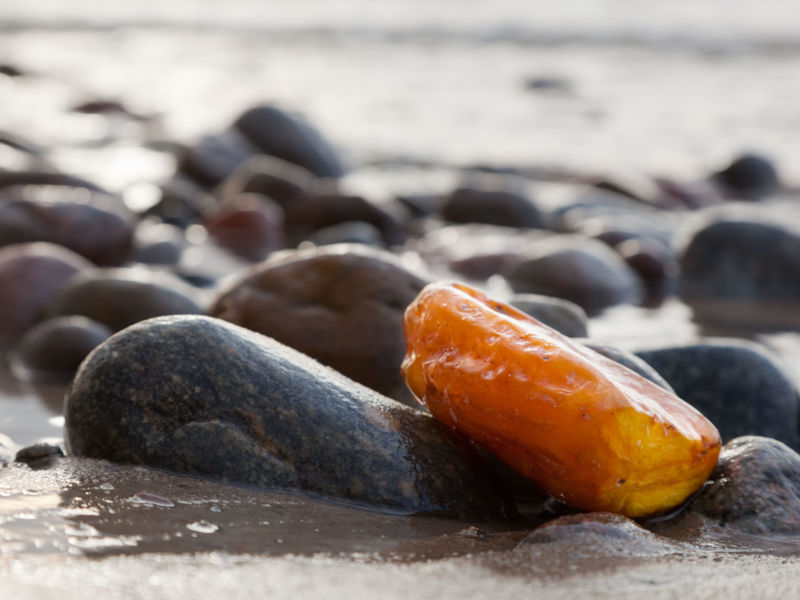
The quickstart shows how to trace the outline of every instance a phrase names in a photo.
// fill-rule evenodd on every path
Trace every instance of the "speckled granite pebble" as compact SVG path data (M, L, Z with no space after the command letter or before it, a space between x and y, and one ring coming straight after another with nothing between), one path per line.
M315 495L403 513L435 513L470 519L504 515L506 504L491 475L470 455L465 446L430 417L382 396L274 340L216 319L197 316L160 317L131 327L102 344L83 364L69 390L65 414L67 441L72 454L126 463L140 464L227 481L281 489L297 489Z

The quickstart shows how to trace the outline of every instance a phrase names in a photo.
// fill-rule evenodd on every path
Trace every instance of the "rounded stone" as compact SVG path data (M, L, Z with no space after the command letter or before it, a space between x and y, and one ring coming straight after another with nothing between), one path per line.
M355 380L389 396L414 404L402 378L400 365L405 355L405 342L402 325L403 312L427 282L407 270L391 253L357 244L346 244L279 253L230 282L212 301L208 314L272 337L336 369Z
M26 333L12 355L12 366L14 374L24 379L40 380L47 379L70 379L80 364L92 350L113 334L112 330L102 324L83 317L75 316L67 316L49 319L38 324Z
M798 421L800 413L797 389L777 365L763 347L754 343L730 339L683 346L674 346L634 352L663 376L681 398L696 408L717 426L724 442L743 435L761 435L775 438L793 447L798 447Z
M406 240L403 224L398 216L361 196L338 194L316 194L301 197L286 206L286 227L293 239L297 242L305 240L315 231L329 226L356 221L370 224L380 231L384 242L388 246L401 244Z
M787 328L800 326L800 230L786 226L797 213L783 214L784 224L778 221L778 215L768 220L761 215L739 207L727 207L721 211L711 211L691 233L680 255L681 278L680 283L680 295L693 309L698 320L710 323L720 322L761 327Z
M651 532L625 516L609 513L596 512L562 516L538 527L519 543L517 549L534 548L548 552L568 553L571 558L584 558L598 556L621 556L662 555L677 552L680 548L679 544Z
M588 320L585 311L575 303L558 298L536 294L514 294L510 300L510 304L522 311L563 334L572 337L586 337L588 333Z
M800 455L779 441L759 436L744 436L732 440L722 448L718 465L711 477L710 482L690 505L690 509L701 513L718 521L722 524L751 534L800 534Z
M302 196L310 193L317 179L315 175L303 167L278 158L273 156L257 155L250 158L239 166L226 180L222 186L220 193L221 197L225 199L247 193L258 194L269 198L281 206L285 206Z
M81 274L70 280L48 306L47 311L50 316L62 316L77 315L87 317L117 331L143 320L158 316L180 314L201 314L204 310L194 298L199 296L199 291L177 278L166 273L139 268L112 269Z
M234 123L234 128L240 132L264 154L271 155L301 166L320 177L341 177L344 173L344 169L336 152L317 130L301 117L284 111L274 106L262 105L250 109L241 115Z
M647 363L646 361L632 353L621 349L617 347L590 339L579 339L580 343L601 355L622 365L659 386L669 391L674 393L675 391L659 372Z
M362 244L370 246L380 247L384 245L384 240L380 231L373 225L360 221L349 221L319 229L314 232L308 237L308 241L317 246L344 243Z
M712 176L712 180L718 184L726 194L743 199L756 200L774 193L779 190L781 186L777 170L771 160L764 156L756 154L748 153L735 158L727 167Z
M13 245L0 249L0 334L0 340L16 339L40 319L42 311L53 299L62 287L77 273L92 268L92 264L68 249L48 243L33 243L27 244Z
M507 502L483 464L473 458L466 445L429 416L384 397L272 339L216 319L194 316L157 318L134 326L104 342L83 364L68 393L65 414L67 444L72 454L124 463L141 464L187 474L277 489L297 489L317 496L400 513L432 513L471 519L502 515Z
M18 199L11 199L0 203L0 246L39 241L48 242L66 247L98 265L119 265L129 257L132 242L133 226L129 220L115 213L87 204L68 202L45 203Z
M549 238L529 247L522 260L505 275L516 293L536 293L562 298L578 304L591 316L612 305L638 302L641 297L641 285L637 276L618 254L599 241L575 235L560 235Z
M481 223L511 227L524 228L542 228L544 224L542 216L539 211L529 198L522 194L503 190L489 190L467 187L461 187L453 191L445 200L441 209L442 217L446 220L455 223Z
M256 262L264 259L272 252L283 247L286 235L284 229L284 212L279 205L268 198L254 194L244 194L229 199L212 214L204 220L204 225L212 239L221 246L230 250L235 254L250 261Z

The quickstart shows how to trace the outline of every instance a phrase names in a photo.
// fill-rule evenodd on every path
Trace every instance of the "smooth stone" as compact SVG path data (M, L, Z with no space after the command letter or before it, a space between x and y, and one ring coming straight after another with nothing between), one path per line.
M743 435L760 435L775 438L796 449L800 440L798 431L800 410L797 389L762 346L741 340L727 339L693 345L668 347L636 351L635 354L645 361L667 380L678 396L696 408L717 426L724 442Z
M257 262L265 258L274 251L284 247L286 236L284 225L285 221L284 211L277 203L266 197L255 194L242 194L228 199L202 222L211 237L217 244L250 261Z
M90 352L113 334L111 329L102 324L80 316L65 316L46 320L31 328L22 339L12 355L12 368L15 375L23 379L37 380L70 379L81 363Z
M782 443L770 438L755 436L743 436L730 441L722 448L718 465L710 479L710 483L690 505L690 510L699 512L718 521L722 524L746 533L757 534L800 534L800 455Z
M153 271L143 268L121 268L83 273L70 280L47 307L48 316L62 316L77 315L87 317L117 331L143 320L158 316L181 314L203 314L203 308L199 302L200 292L180 279L165 272Z
M389 396L416 406L401 375L400 366L405 355L405 341L402 324L403 312L427 282L408 270L391 253L358 244L344 244L279 253L229 282L212 301L208 314L272 337L338 370L358 382Z
M195 145L182 148L176 158L176 172L189 178L205 189L210 189L220 184L229 176L243 163L258 152L257 148L245 138L235 132L223 132L222 134L205 136Z
M0 339L6 340L18 338L38 321L44 308L52 301L63 286L76 274L93 267L86 259L63 247L41 242L37 243L13 245L0 249L0 334Z
M781 184L776 167L770 159L761 155L749 153L735 158L727 167L712 175L712 181L719 185L724 193L730 196L747 200L757 200L775 193L780 189Z
M100 186L87 180L67 174L48 170L22 170L20 171L0 171L0 190L6 191L10 188L26 186L50 186L64 188L78 188L100 193L107 193ZM6 142L11 142L13 146L34 153L35 149L18 143L14 140L5 139Z
M15 455L14 462L26 464L30 468L34 470L40 470L48 468L54 464L58 459L64 456L63 450L58 446L47 443L38 443L33 445L22 448Z
M519 543L517 550L535 548L545 552L556 552L568 554L571 559L600 556L605 557L657 556L674 553L680 551L680 545L645 529L629 518L622 515L600 512L592 512L562 516L538 527Z
M536 293L562 298L578 304L591 316L612 305L639 302L642 292L639 278L618 254L599 241L576 235L560 235L543 240L528 248L521 261L505 275L515 293Z
M508 303L563 334L572 337L586 337L588 333L588 320L585 311L575 303L558 298L536 294L514 294Z
M507 272L520 261L520 255L525 249L538 242L554 234L541 230L521 230L501 226L482 224L467 224L436 227L418 239L408 243L408 248L418 253L425 262L435 271L453 272L473 280L481 280Z
M499 189L484 189L469 187L461 187L454 190L445 200L441 208L442 219L454 223L480 223L519 228L540 228L544 227L544 221L538 209L527 196L521 193Z
M220 196L224 199L247 193L258 194L270 198L281 206L285 206L297 199L311 192L317 182L317 177L305 168L273 156L257 155L251 157L240 165L224 182L220 190Z
M360 221L349 221L319 229L314 232L308 237L308 241L317 246L345 243L355 243L378 247L384 246L385 242L380 230L373 225Z
M301 166L320 177L341 177L345 171L340 160L332 146L325 140L319 132L300 116L286 112L274 106L265 105L252 108L241 115L234 123L234 128L240 132L264 154L271 155Z
M637 273L650 293L663 294L673 291L680 273L680 269L677 258L668 246L656 240L645 238L630 239L620 243L614 248L631 268Z
M129 256L132 242L133 224L123 216L91 205L71 202L44 203L18 199L11 199L0 203L0 246L39 241L48 242L66 247L100 266L122 264Z
M643 359L630 352L611 345L587 338L576 340L597 353L626 367L642 377L671 392L676 392L661 374Z
M150 217L139 222L134 233L134 243L132 257L135 262L151 265L162 265L171 266L179 263L186 243L183 231L177 227L160 221Z
M293 239L298 242L306 239L316 231L325 227L356 221L364 222L374 226L380 231L385 244L390 246L402 244L405 240L405 233L401 217L359 195L331 194L315 194L301 197L286 206L286 227Z
M769 328L800 328L800 228L792 224L800 214L799 210L770 213L763 207L759 210L741 206L728 206L721 209L707 211L698 225L688 232L679 258L681 271L680 292L683 300L693 308L697 320L710 323L725 322L736 325Z
M499 517L506 511L506 501L482 463L473 461L466 444L425 414L384 397L272 339L219 320L206 317L182 316L155 319L133 326L104 343L83 364L68 393L65 412L67 444L72 454L149 466L226 481L287 490L295 489L317 496L400 513L432 513L468 519Z

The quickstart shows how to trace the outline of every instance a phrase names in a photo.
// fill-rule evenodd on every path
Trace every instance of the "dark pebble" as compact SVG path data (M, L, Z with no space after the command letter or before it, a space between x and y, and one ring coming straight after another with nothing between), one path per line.
M264 105L249 109L235 121L234 128L240 132L264 154L271 155L301 166L320 177L341 177L345 172L340 160L332 146L322 137L320 133L302 118L273 106Z
M781 186L777 170L771 160L764 156L756 154L743 154L735 159L725 168L712 176L712 180L722 188L723 193L736 198L747 200L757 200L775 193L779 190Z
M163 272L152 271L142 268L112 269L85 273L75 277L64 287L47 307L47 313L51 316L61 316L78 315L87 317L105 325L114 331L118 331L137 322L157 316L180 314L201 314L204 310L198 302L199 292L178 278Z
M528 197L520 193L511 191L462 187L453 191L445 200L441 209L442 218L453 223L481 223L511 227L524 228L540 228L544 227L544 221L539 211Z
M742 435L761 435L775 438L793 447L798 446L798 390L762 347L753 343L731 339L686 346L677 346L639 351L635 353L663 376L681 398L696 408L717 426L724 442Z
M558 298L536 294L515 294L511 298L509 303L513 306L563 334L572 337L586 337L588 333L588 320L585 311L575 303Z
M92 265L82 257L65 248L47 243L34 243L8 246L0 250L0 335L2 339L16 339L36 323L41 317L41 313L66 283L75 275L84 270L91 269Z
M314 495L402 513L433 513L475 520L504 514L507 502L482 464L474 461L463 444L431 417L386 398L274 340L213 318L192 316L157 318L130 328L100 346L83 365L69 391L65 411L67 440L72 454L160 468L227 481L280 489L298 489Z
M742 207L727 207L710 211L700 225L688 234L688 241L680 255L681 278L680 293L685 302L693 308L698 321L711 323L722 322L760 327L800 328L800 232L790 224L799 216L797 212L789 212L764 220L764 210L757 213Z
M272 337L338 370L353 379L386 395L416 405L406 387L399 368L406 352L402 324L403 312L427 282L404 268L391 253L356 244L326 246L299 251L281 252L233 280L212 301L208 314Z
M632 353L611 345L600 342L590 339L579 339L578 341L592 350L603 356L624 366L646 379L667 390L674 393L675 391L660 373L644 360Z
M285 217L283 209L269 198L255 194L244 194L230 198L203 221L203 223L212 239L219 245L250 261L257 262L267 257L270 253L283 247L286 237L284 226Z
M780 442L773 439L756 436L746 436L732 440L722 448L718 465L707 485L690 506L690 510L697 511L726 525L747 533L758 534L800 534L800 455Z
M67 316L49 319L38 324L27 332L14 352L12 362L14 373L23 379L41 380L70 379L81 363L92 350L113 334L112 330L102 324L80 316Z
M267 197L284 207L300 197L311 193L317 181L317 177L305 168L273 156L257 155L250 158L240 165L225 181L220 190L220 195L224 199L247 193L259 194Z
M641 297L641 285L637 276L618 254L599 241L575 235L559 235L542 241L528 248L524 258L505 275L516 293L536 293L562 298L578 304L591 316L612 305L638 302Z
M54 464L58 459L64 456L63 450L58 446L46 443L39 443L20 449L16 454L14 461L28 465L32 470L40 470L48 468Z

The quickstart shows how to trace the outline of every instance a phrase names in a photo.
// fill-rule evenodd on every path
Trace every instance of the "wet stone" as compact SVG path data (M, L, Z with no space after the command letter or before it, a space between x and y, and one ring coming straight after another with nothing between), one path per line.
M14 461L28 465L32 470L46 469L53 465L57 459L64 456L63 450L58 446L47 443L39 443L20 449L15 456Z
M599 241L575 235L560 235L543 240L529 247L521 261L507 273L507 279L516 293L537 293L562 298L578 304L591 316L610 306L623 303L636 303L641 297L641 285L637 276L618 254Z
M65 413L67 442L73 454L124 463L141 464L181 473L284 490L300 490L313 495L401 513L434 513L471 519L503 515L507 504L483 464L474 461L466 446L428 415L390 400L274 340L207 316L160 317L131 327L99 347L82 366L68 393Z
M301 166L320 177L341 177L344 173L344 169L336 152L317 130L299 116L284 111L274 106L262 105L250 109L241 115L234 123L234 127L264 154L276 157Z
M0 202L0 246L40 241L60 245L70 249L98 265L119 265L128 258L131 248L133 229L132 223L125 217L91 205L73 202L39 202L16 198Z
M403 312L424 286L425 281L403 267L391 253L357 244L345 244L279 253L230 282L211 302L208 314L269 336L308 355L381 393L416 406L407 389L399 368L405 355L405 341L402 325Z
M697 511L726 525L747 533L758 534L800 534L800 455L777 440L756 436L744 436L732 440L722 448L718 465L707 485L690 506L690 510Z
M765 219L763 210L758 213L737 205L707 212L703 221L689 235L680 257L681 273L680 292L685 302L692 307L698 320L711 323L720 321L753 325L759 327L800 328L800 230L787 226L798 214L784 212Z
M797 389L762 346L754 343L730 339L685 346L673 346L634 352L669 382L677 395L703 413L719 430L724 442L743 435L761 435L775 438L793 447L798 447L798 421L800 413Z
M673 392L675 391L659 372L641 358L632 353L611 345L602 343L591 339L581 339L577 341L601 355L622 365L663 388Z
M68 249L48 243L33 243L8 246L0 250L0 335L0 339L14 339L20 336L40 319L42 311L53 299L64 285L77 273L92 268L92 264Z
M239 257L255 262L262 260L272 252L283 247L286 235L284 229L284 212L279 205L268 198L254 194L244 194L230 198L212 214L205 219L204 224L209 234L217 244L230 250Z
M36 325L26 333L12 355L12 366L14 374L23 379L41 380L62 379L70 379L80 364L91 351L113 334L111 329L102 324L80 316L65 316L46 320Z
M510 300L510 304L559 332L570 337L586 337L588 333L588 321L586 313L581 307L574 303L558 298L536 294L514 294Z
M445 200L441 209L441 215L445 220L455 223L482 223L502 226L522 228L542 228L544 224L543 218L539 211L529 198L520 193L504 190L483 189L470 187L462 187L453 191Z
M745 154L736 158L726 167L712 176L712 180L718 185L725 194L738 198L750 200L757 200L774 193L779 190L781 186L777 170L771 160L764 156L756 154Z
M314 174L300 166L272 156L262 155L257 155L250 158L239 166L225 181L221 188L220 195L225 199L245 193L257 194L268 197L283 207L302 196L311 192L317 179Z
M547 552L556 552L568 554L572 558L584 558L602 556L654 556L670 554L680 551L680 546L668 539L652 533L625 516L609 513L596 512L562 516L539 527L520 542L517 549L534 548Z
M94 271L76 276L64 287L47 307L47 313L51 316L62 316L77 315L87 317L105 325L114 331L118 331L134 323L157 316L177 314L202 314L203 308L199 302L200 291L165 272L152 271L142 268L121 268Z

